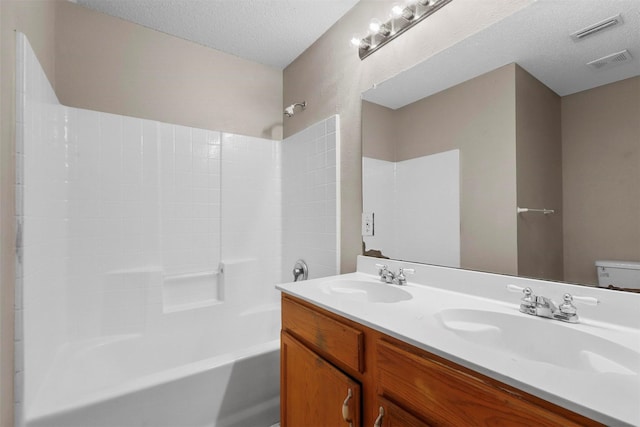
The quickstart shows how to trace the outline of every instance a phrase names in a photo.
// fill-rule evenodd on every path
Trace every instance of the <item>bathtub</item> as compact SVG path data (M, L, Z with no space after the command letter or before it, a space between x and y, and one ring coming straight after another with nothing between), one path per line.
M209 337L197 330L187 334L177 328L175 333L126 334L103 337L86 342L70 343L57 354L51 370L32 405L25 414L25 425L29 427L48 426L81 427L168 426L269 427L279 421L279 348L280 310L276 305L243 313L231 319L224 317L208 319L228 322L221 336ZM194 334L202 334L198 339L194 339Z

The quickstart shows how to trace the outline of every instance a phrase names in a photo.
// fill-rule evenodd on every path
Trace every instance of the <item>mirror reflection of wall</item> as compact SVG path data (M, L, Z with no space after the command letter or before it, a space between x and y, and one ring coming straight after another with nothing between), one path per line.
M394 234L414 247L409 255L397 254L398 243L365 238L366 249L378 249L393 258L436 264L456 266L453 262L439 260L432 251L439 246L437 235L419 237L422 242L429 241L422 250L410 232L425 218L427 211L438 210L437 200L431 204L420 195L426 183L417 179L403 185L400 201L391 189L376 193L367 164L386 162L397 166L411 159L422 159L453 150L459 150L459 264L463 268L588 284L597 284L595 261L601 259L640 260L640 120L640 77L630 78L563 97L558 95L517 64L509 64L395 110L365 101L362 105L364 178L363 187L364 206L367 211L373 193L392 201L390 211L415 212L403 218L403 231ZM516 213L516 206L553 209L555 214ZM406 201L415 198L425 202L418 210L403 210ZM382 218L376 215L376 232L384 234ZM453 180L437 172L446 183Z
M640 261L640 77L634 77L604 86L562 97L563 198L564 216L564 258L565 280L570 282L594 284L598 281L593 266L595 260L617 260Z
M365 247L374 248L378 247L385 248L385 256L399 260L416 260L427 259L435 264L453 267L460 267L460 233L459 150L451 150L443 152L400 161L363 157L363 208L364 212L375 212L375 230L372 236L363 235Z

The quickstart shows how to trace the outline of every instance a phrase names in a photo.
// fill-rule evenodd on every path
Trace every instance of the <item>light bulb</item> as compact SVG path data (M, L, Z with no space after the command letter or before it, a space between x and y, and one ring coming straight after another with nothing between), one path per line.
M351 38L350 43L353 46L359 49L363 49L365 50L370 48L371 44L364 38L356 34Z
M404 8L404 6L398 3L394 3L391 10L392 15L397 17L401 16Z
M377 19L372 19L369 26L371 36L372 35L379 35L385 37L386 37L391 33L388 22L387 24L383 23Z
M380 21L379 20L374 18L370 21L369 28L371 32L371 34L376 34L379 32L382 25Z
M418 0L404 0L393 4L391 10L391 15L394 17L401 17L408 21L410 21L415 18L415 8Z

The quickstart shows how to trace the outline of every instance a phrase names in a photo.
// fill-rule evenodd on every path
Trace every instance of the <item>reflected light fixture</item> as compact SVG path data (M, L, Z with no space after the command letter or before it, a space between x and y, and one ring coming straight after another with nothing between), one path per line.
M358 48L359 56L361 60L365 58L419 22L423 20L453 0L409 0L402 3L396 3L392 6L389 20L384 23L377 19L372 19L369 25L369 32L365 37L355 36L351 39L351 44Z

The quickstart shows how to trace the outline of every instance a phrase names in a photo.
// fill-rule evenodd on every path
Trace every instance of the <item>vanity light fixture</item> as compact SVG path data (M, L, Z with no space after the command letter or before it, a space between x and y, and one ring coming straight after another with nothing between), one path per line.
M388 21L384 23L377 19L370 20L369 29L369 33L365 37L355 36L351 39L351 44L358 48L359 56L361 60L365 58L419 22L423 20L453 0L410 0L403 3L397 3L392 6L390 17Z

